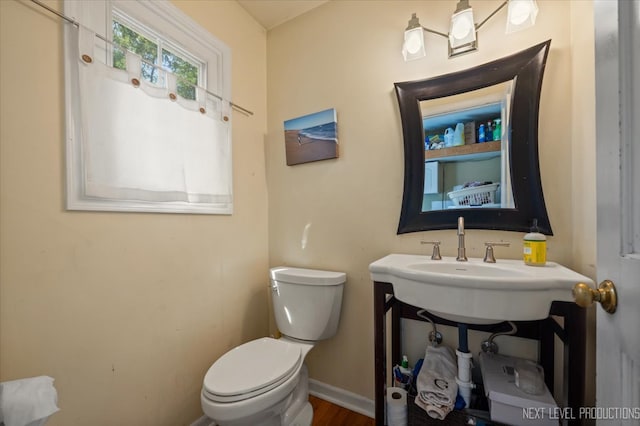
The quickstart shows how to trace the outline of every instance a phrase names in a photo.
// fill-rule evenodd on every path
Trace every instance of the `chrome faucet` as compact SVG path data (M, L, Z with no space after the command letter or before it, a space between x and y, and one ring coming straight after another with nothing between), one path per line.
M458 239L458 254L456 260L459 261L467 261L465 245L464 237L465 233L464 226L464 217L460 216L458 219L458 227L457 231Z

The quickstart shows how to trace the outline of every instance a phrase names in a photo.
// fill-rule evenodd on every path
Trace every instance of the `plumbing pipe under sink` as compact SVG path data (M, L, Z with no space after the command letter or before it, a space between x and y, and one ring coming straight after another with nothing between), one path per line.
M468 349L468 324L459 323L458 326L458 348L456 351L458 372L456 380L460 394L465 401L466 407L470 407L471 391L475 386L471 380L471 373L472 355Z
M472 354L469 352L461 352L456 349L458 369L458 376L455 378L458 385L459 392L465 402L467 408L470 406L471 394L471 390L476 386L471 380L471 372Z

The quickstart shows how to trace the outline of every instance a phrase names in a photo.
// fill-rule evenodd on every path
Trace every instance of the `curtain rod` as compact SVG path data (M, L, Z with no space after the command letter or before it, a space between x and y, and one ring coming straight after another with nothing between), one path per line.
M31 0L31 2L39 6L56 15L74 26L79 27L81 24L73 19L37 0ZM167 70L159 65L147 61L141 58L142 62L157 69L159 69L167 73L174 75L184 83L188 84L196 88L200 87L186 80L182 77ZM229 102L230 106L235 109L248 115L255 115L252 111L246 109L230 101ZM126 48L116 43L97 33L95 35L100 39L107 43L124 50L129 51ZM205 89L201 88L208 94L220 100L224 101L225 99L220 96Z

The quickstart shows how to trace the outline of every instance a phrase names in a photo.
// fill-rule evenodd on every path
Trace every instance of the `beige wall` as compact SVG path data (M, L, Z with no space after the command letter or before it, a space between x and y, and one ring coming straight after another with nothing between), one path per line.
M4 0L0 2L0 330L0 381L45 374L55 377L61 411L52 418L51 425L186 425L201 416L199 394L204 374L214 360L234 345L267 334L267 199L263 137L266 130L266 32L235 2L179 1L176 5L233 49L233 100L256 113L252 118L233 112L233 133L235 213L231 216L66 212L64 206L64 100L61 20L26 1ZM62 2L47 2L60 11Z
M553 39L543 87L540 121L540 150L543 187L555 236L549 239L549 258L595 277L595 200L592 192L594 163L593 116L592 5L585 1L541 1L537 27L505 37L503 33L504 11L480 30L480 51L447 61L445 40L427 34L429 59L405 63L400 55L402 32L412 12L417 12L423 23L443 32L453 8L452 1L333 1L269 32L269 36L233 1L177 1L179 7L233 49L233 100L257 113L250 118L234 112L234 173L235 213L231 217L68 212L64 211L64 142L62 40L59 20L28 3L0 0L0 381L48 373L55 378L62 410L50 424L187 424L201 414L198 395L204 373L214 359L236 344L267 333L266 270L269 265L285 264L346 271L348 275L339 335L318 345L307 358L312 378L373 398L372 286L367 264L391 252L424 253L420 239L442 239L444 255L454 255L454 231L435 231L396 236L404 176L402 138L393 83L439 75L497 59L549 38ZM340 159L287 167L284 159L283 120L332 107L338 111ZM466 236L470 256L482 256L482 242L499 238L513 243L511 248L498 251L497 256L519 258L521 233L471 230ZM499 0L472 2L478 17L486 16Z
M594 195L578 196L573 189L586 193L593 179L590 171L594 162L589 127L593 123L592 53L583 50L593 32L590 2L570 7L571 2L539 1L540 13L535 28L504 36L504 10L479 31L480 51L450 60L446 58L446 40L426 34L428 59L404 63L401 55L402 33L412 12L416 12L423 24L446 33L453 1L333 1L268 32L268 97L267 172L269 188L269 264L288 264L346 271L348 278L338 336L318 345L307 357L312 378L373 398L373 361L372 286L367 265L390 252L424 253L420 239L441 239L443 255L454 255L456 247L455 231L435 231L396 236L403 185L403 157L402 134L393 83L430 77L471 67L502 57L551 38L552 42L542 89L539 135L541 172L546 202L555 235L548 240L549 258L594 277L595 225L591 212L583 217L583 210L595 208ZM282 121L331 107L337 110L341 158L291 167L285 165ZM522 233L471 230L467 234L467 248L469 256L482 257L484 240L503 240L512 242L511 248L498 250L497 257L520 258ZM501 1L473 1L477 20L488 15ZM568 24L577 19L583 29ZM581 9L574 19L572 9ZM426 339L426 330L416 339Z

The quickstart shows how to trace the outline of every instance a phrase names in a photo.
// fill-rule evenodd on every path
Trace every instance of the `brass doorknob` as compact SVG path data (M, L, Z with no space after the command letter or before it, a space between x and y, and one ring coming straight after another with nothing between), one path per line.
M584 308L591 306L595 302L599 302L604 310L612 315L616 311L617 305L617 297L615 285L611 280L603 280L597 289L593 289L584 283L579 283L574 286L573 293L575 303Z

